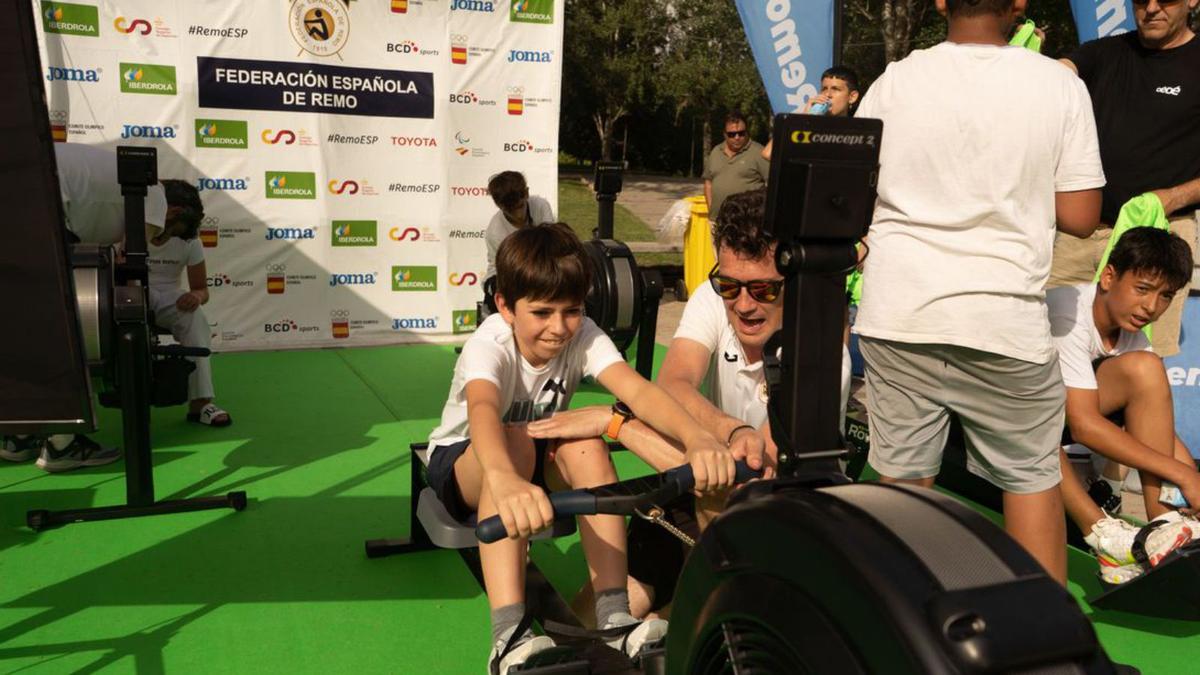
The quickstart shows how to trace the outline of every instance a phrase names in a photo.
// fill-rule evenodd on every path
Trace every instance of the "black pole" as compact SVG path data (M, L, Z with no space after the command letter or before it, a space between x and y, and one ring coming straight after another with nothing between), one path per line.
M844 7L844 0L835 0L833 8L834 13L833 20L833 65L842 65L844 57L843 35Z
M622 174L624 165L620 162L598 161L595 165L595 172L593 185L598 205L598 215L596 236L600 239L614 239L614 219L615 203L618 195L622 189Z

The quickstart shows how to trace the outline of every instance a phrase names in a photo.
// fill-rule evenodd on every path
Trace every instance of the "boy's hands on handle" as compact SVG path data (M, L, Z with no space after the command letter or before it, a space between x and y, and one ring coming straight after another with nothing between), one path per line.
M593 490L581 489L559 492L550 495L547 502L551 509L550 516L544 520L550 524L555 516L582 516L606 513L629 515L637 508L643 507L646 496L668 500L693 490L696 484L692 464L686 464L664 472L663 479L664 488L641 495L634 495L616 500L607 497L603 506ZM476 528L476 535L482 543L492 543L508 537L513 538L528 535L512 534L515 530L500 515L481 520ZM737 461L729 474L732 481L739 484L762 477L762 470L751 469L745 461ZM534 486L528 485L540 494L541 490Z
M554 511L548 498L543 490L515 473L505 472L494 472L485 478L491 496L498 513L496 517L502 522L509 538L526 538L544 529L553 523ZM502 536L491 541L498 541Z

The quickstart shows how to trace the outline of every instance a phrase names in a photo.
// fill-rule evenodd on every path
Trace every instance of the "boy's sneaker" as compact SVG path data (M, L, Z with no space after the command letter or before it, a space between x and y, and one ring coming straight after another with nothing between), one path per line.
M39 468L52 473L66 471L81 467L105 465L117 461L121 456L120 449L102 446L84 435L76 434L70 444L62 450L57 450L51 442L45 443L36 464Z
M1119 585L1128 582L1144 573L1141 565L1136 563L1118 566L1113 566L1100 559L1100 564L1099 575L1102 582L1109 585Z
M13 436L5 437L0 445L0 458L13 462L24 462L39 456L45 441L45 437L30 436L22 437Z
M1102 570L1139 564L1133 552L1135 540L1143 529L1122 520L1106 516L1093 525L1092 531L1083 539L1092 548L1100 562ZM1176 513L1161 516L1151 523L1144 544L1145 555L1150 567L1156 566L1168 554L1191 541L1193 532L1190 526Z
M505 651L510 639L517 626L501 634L494 644L489 657L489 675L509 675L510 670L525 663L529 658L538 653L556 647L555 641L547 636L537 636L531 631L527 629L511 648Z
M661 619L640 620L627 613L619 613L611 616L608 621L601 629L605 630L624 627L638 624L626 633L606 642L607 645L626 654L630 658L636 657L644 646L660 641L667 635L668 621Z

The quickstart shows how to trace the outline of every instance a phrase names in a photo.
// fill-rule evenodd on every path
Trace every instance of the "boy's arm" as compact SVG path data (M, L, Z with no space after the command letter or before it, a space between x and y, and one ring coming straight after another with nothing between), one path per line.
M553 523L553 510L543 490L522 477L517 470L509 450L500 414L500 395L498 387L490 381L478 379L466 382L464 391L467 402L468 423L472 445L482 469L484 483L489 491L497 513L503 522L510 538L527 537Z
M1179 486L1190 504L1200 504L1200 473L1185 464L1142 443L1100 413L1098 390L1067 387L1066 413L1071 435L1074 440L1109 459L1139 470L1156 475Z
M701 492L734 484L734 458L722 441L701 426L669 395L659 387L643 378L624 361L606 367L597 378L603 386L627 404L639 418L651 427L681 442L686 449L687 460L692 465L696 481L696 489ZM762 455L746 455L746 460L752 468L762 468Z
M201 304L206 304L209 300L209 293L207 289L207 274L205 261L203 259L198 263L187 266L188 285L191 293L195 294Z
M600 437L605 435L613 413L610 405L595 405L555 413L550 417L528 423L527 431L532 438L558 439L575 439ZM686 463L686 457L682 449L637 418L632 418L621 425L616 440L656 470L662 472Z
M1080 238L1088 238L1099 225L1102 197L1101 189L1089 189L1076 191L1055 193L1055 206L1057 229L1062 232Z

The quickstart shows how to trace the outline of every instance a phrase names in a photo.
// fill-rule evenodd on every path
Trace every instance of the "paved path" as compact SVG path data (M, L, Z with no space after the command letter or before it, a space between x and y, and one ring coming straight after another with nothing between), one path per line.
M623 188L618 197L617 203L626 208L643 221L652 230L674 202L682 198L703 194L703 182L698 178L688 178L635 174L626 174L623 179ZM592 180L591 173L580 176L590 187Z

